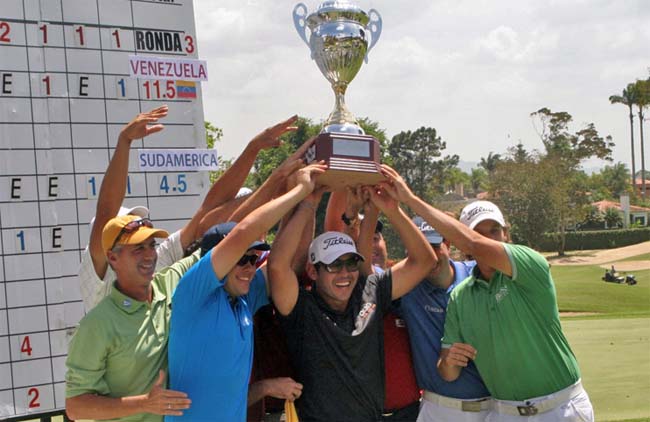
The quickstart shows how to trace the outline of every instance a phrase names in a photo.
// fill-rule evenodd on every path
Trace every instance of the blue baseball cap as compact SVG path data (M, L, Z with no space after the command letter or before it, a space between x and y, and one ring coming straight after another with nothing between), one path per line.
M237 223L233 221L219 224L213 226L204 233L200 246L201 250L201 256L203 256L219 243L230 233ZM247 249L253 249L267 251L271 248L268 243L256 240Z
M429 244L439 245L444 240L443 236L432 227L420 216L416 216L412 221L424 236Z

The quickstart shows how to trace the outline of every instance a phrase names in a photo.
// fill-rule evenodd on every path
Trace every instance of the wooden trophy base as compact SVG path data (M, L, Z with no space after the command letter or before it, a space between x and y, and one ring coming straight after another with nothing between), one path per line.
M319 183L327 186L332 190L341 190L348 186L365 185L373 185L385 179L379 168L379 143L376 138L368 135L357 135L338 133L321 133L316 139L313 146L305 153L305 158L308 164L314 161L325 161L328 167L327 171L318 178Z

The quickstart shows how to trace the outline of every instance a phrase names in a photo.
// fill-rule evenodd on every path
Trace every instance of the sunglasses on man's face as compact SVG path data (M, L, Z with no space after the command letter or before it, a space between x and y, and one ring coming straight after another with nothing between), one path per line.
M360 264L360 259L358 256L354 256L346 260L338 259L329 264L322 264L326 271L330 273L338 273L342 271L344 266L348 272L354 272L359 270Z
M245 266L246 264L250 264L254 266L257 262L258 258L258 256L254 254L255 255L244 255L240 258L236 264L236 265L241 266Z
M140 218L142 219L133 220L128 223L121 229L116 238L111 248L112 250L116 246L119 240L123 235L127 234L131 234L137 231L140 227L144 226L149 228L153 228L153 224L149 218Z

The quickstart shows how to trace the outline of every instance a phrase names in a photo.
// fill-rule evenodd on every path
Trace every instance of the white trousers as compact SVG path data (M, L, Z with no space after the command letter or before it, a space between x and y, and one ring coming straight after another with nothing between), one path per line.
M449 408L426 400L422 400L418 417L416 422L484 422L490 410L486 410L478 412L470 412Z

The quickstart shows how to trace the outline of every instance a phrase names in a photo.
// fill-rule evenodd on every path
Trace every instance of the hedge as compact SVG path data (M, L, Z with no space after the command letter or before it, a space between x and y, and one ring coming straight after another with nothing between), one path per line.
M603 230L593 231L583 231L567 232L566 237L565 250L569 251L574 250L608 249L626 246L643 242L650 240L650 227L643 228ZM541 251L553 252L557 250L557 240L553 237L554 233L545 233L538 247Z

